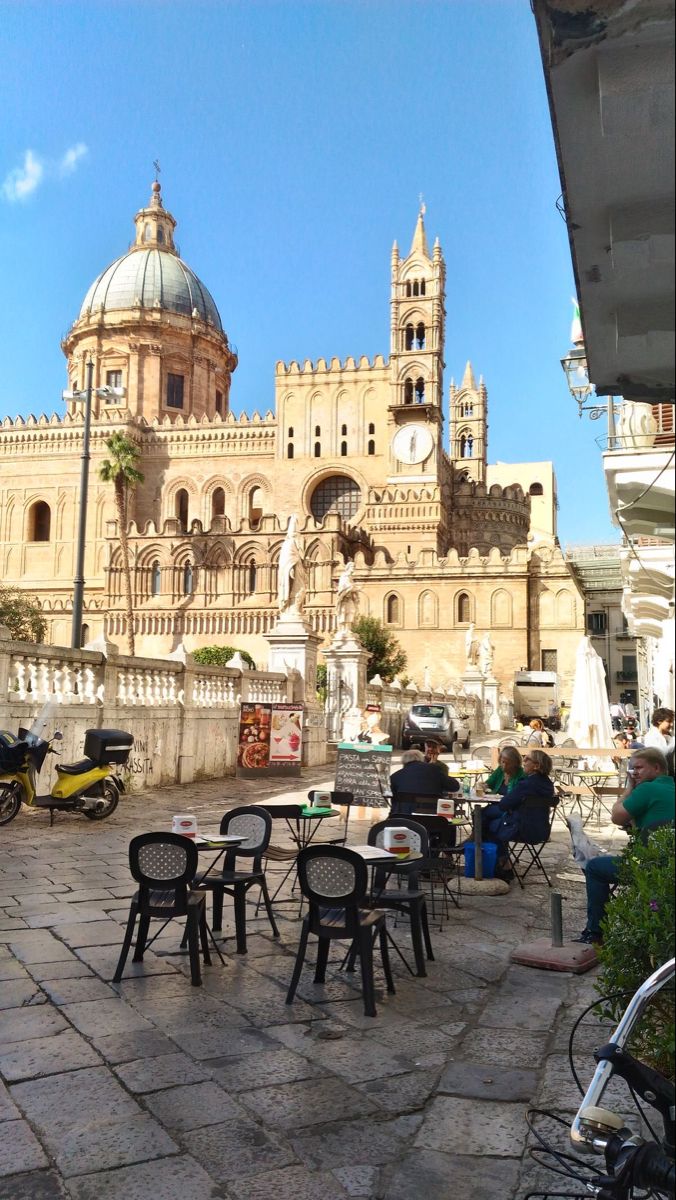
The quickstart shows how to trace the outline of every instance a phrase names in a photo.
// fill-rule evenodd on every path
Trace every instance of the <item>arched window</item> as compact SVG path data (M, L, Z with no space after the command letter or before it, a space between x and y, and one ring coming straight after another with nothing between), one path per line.
M391 594L386 598L385 615L387 624L401 624L401 613L402 607L400 598L395 594Z
M530 485L529 494L532 496L543 496L544 492L543 485L536 482Z
M375 434L375 424L373 423L369 423L368 427L368 431L369 435L371 435Z
M408 352L413 349L414 341L414 328L412 324L408 324L405 329L405 348Z
M37 501L31 507L29 511L28 532L28 540L31 542L48 542L50 539L51 525L51 512L50 507L45 501Z
M218 415L223 416L224 414L224 399L223 392L219 390L216 390L215 395L215 410Z
M417 404L423 404L425 401L425 383L423 378L419 377L416 381L415 386L415 399Z
M415 348L421 350L425 350L426 338L425 324L421 322L417 325L415 333Z
M187 596L193 594L194 582L193 569L192 564L188 562L185 565L183 569L183 594Z
M151 569L151 595L154 596L159 595L161 591L161 570L159 561L155 560L152 564Z
M144 226L143 237L144 242L150 241L152 236L152 230L151 225L148 221Z
M372 438L368 441L368 445L367 452L370 457L371 456L375 455L375 442Z
M186 531L188 526L189 508L189 497L186 489L181 488L177 492L175 498L175 516L179 523L182 533Z
M245 590L248 595L252 595L255 594L257 585L257 566L255 560L252 559L246 566L245 575Z
M347 436L347 432L348 432L346 423L341 426L341 436L343 437Z
M294 428L289 426L288 431L288 435L287 433L288 438L293 438L294 436Z
M410 282L406 282L406 295L407 297L411 297L412 293L412 287Z
M316 520L322 520L330 512L338 512L345 520L350 520L357 512L361 504L361 491L358 484L352 479L343 475L333 475L320 482L312 494L310 501L311 513Z
M413 284L413 296L418 296L420 291L419 284L420 283L416 280Z
M162 226L158 226L157 231L157 238L158 244L164 244L164 230Z
M252 526L257 527L263 514L263 494L262 490L259 486L255 486L249 491L248 504L248 516Z
M410 379L406 379L404 386L404 404L413 404L413 381Z
M422 280L420 284L420 295L423 296L426 294L426 287L425 280Z
M86 624L82 624L81 629L80 644L80 648L84 648L89 640L89 626Z
M225 492L222 487L218 487L213 490L211 501L211 513L212 519L223 516L225 512Z
M466 437L465 449L465 453L464 457L471 458L473 455L473 451L474 439L471 433Z
M287 446L287 459L294 459L294 446L292 442L289 442Z
M471 601L469 595L464 592L458 595L456 601L456 618L458 624L469 624L471 621Z
M321 443L317 441L314 445L314 457L319 458L321 457Z
M316 438L319 438L321 435L321 428L318 424L317 426L316 424L314 432Z
M347 442L342 440L340 450L340 455L344 457L348 454Z

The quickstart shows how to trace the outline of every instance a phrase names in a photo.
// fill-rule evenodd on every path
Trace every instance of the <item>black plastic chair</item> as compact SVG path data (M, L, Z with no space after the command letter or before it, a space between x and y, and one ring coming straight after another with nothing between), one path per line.
M436 920L436 880L441 884L441 914L439 927L441 932L444 917L449 915L449 899L455 908L460 908L461 875L457 866L457 861L463 853L465 843L457 844L457 827L444 817L436 814L427 814L417 813L414 819L422 825L428 833L430 852L430 861L425 870L421 871L421 878L429 880L432 919ZM456 880L456 891L452 890L448 883L450 879Z
M345 815L341 835L336 838L324 838L320 840L325 844L344 845L347 838L348 828L351 808L354 802L354 796L352 792L342 791L333 791L327 792L323 789L311 789L308 793L308 804L312 806L317 805L317 797L329 797L330 807L345 807ZM312 844L317 844L314 838Z
M269 811L260 806L242 806L226 813L221 820L220 833L243 836L245 840L238 845L227 849L225 853L222 872L212 875L206 873L196 876L193 886L198 889L212 891L213 930L220 933L222 926L223 899L226 894L233 897L237 948L239 954L247 954L246 927L246 896L251 887L258 886L275 937L279 937L262 862L268 850L272 829L272 821ZM238 860L242 858L252 859L251 868L247 870L238 870Z
M432 814L436 812L439 795L422 795L411 793L400 792L392 796L391 807L391 815L399 817L410 817L413 812L424 811Z
M129 915L120 956L113 981L120 982L133 937L137 915L139 924L133 962L142 961L145 952L169 921L178 917L186 917L186 935L190 959L192 986L201 986L199 945L200 940L205 963L210 964L205 894L190 890L197 869L198 851L193 841L180 835L167 832L152 832L134 837L129 844L129 870L140 886L131 899ZM162 927L149 943L147 939L151 919L163 920Z
M385 867L375 866L371 899L379 907L406 915L409 919L417 976L426 977L425 954L430 962L434 960L428 921L425 892L420 888L420 872L433 869L427 831L419 822L403 817L390 817L371 826L368 833L368 844L383 848L386 828L405 827L410 831L412 849L421 854L422 858L410 864L393 862ZM406 886L388 887L391 879ZM404 961L403 957L395 943L395 948Z
M524 889L524 881L533 867L542 873L549 887L553 886L541 859L541 853L550 839L558 801L558 796L551 801L543 798L525 797L519 809L519 832L517 837L511 840L507 846L507 853L511 867L521 888ZM525 857L525 870L520 872L519 867Z
M388 993L394 993L395 989L389 961L385 912L367 907L368 867L363 858L353 851L341 846L318 845L304 848L298 856L298 875L301 891L309 903L308 912L303 921L299 945L286 1003L291 1004L295 995L306 955L309 935L318 937L318 951L314 981L322 984L325 980L331 940L349 940L360 959L365 1016L377 1016L373 971L373 943L378 937Z

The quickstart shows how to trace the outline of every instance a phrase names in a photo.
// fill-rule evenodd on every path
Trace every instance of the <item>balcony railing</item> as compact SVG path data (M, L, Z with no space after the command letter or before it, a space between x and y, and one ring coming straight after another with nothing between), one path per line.
M616 671L616 683L636 683L638 680L638 674L636 669L631 671Z

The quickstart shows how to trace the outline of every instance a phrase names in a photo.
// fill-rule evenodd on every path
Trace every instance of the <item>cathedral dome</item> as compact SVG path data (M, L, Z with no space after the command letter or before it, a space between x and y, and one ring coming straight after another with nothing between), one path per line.
M155 181L149 206L140 210L135 219L137 233L135 242L128 252L109 265L90 286L80 310L79 320L94 314L137 308L160 309L190 317L197 317L223 334L221 318L210 292L191 269L179 256L173 241L174 218L162 205L159 182Z

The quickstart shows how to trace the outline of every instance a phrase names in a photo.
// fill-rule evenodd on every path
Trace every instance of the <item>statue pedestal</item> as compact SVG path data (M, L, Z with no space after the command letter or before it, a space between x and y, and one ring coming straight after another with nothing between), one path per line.
M266 636L270 649L268 661L268 670L288 674L292 671L298 671L300 678L299 682L303 695L294 695L294 701L308 705L316 703L316 679L318 648L322 639L312 631L311 627L302 616L292 613L283 613L278 619L272 629Z
M490 714L487 721L488 729L492 732L498 732L501 728L501 720L499 706L499 683L493 676L487 676L484 681L484 706L486 710L490 704Z
M330 741L341 741L343 721L349 710L354 708L363 709L366 702L366 666L369 652L354 638L350 631L341 631L335 636L331 646L323 652L327 667L327 692L326 707L328 736Z

